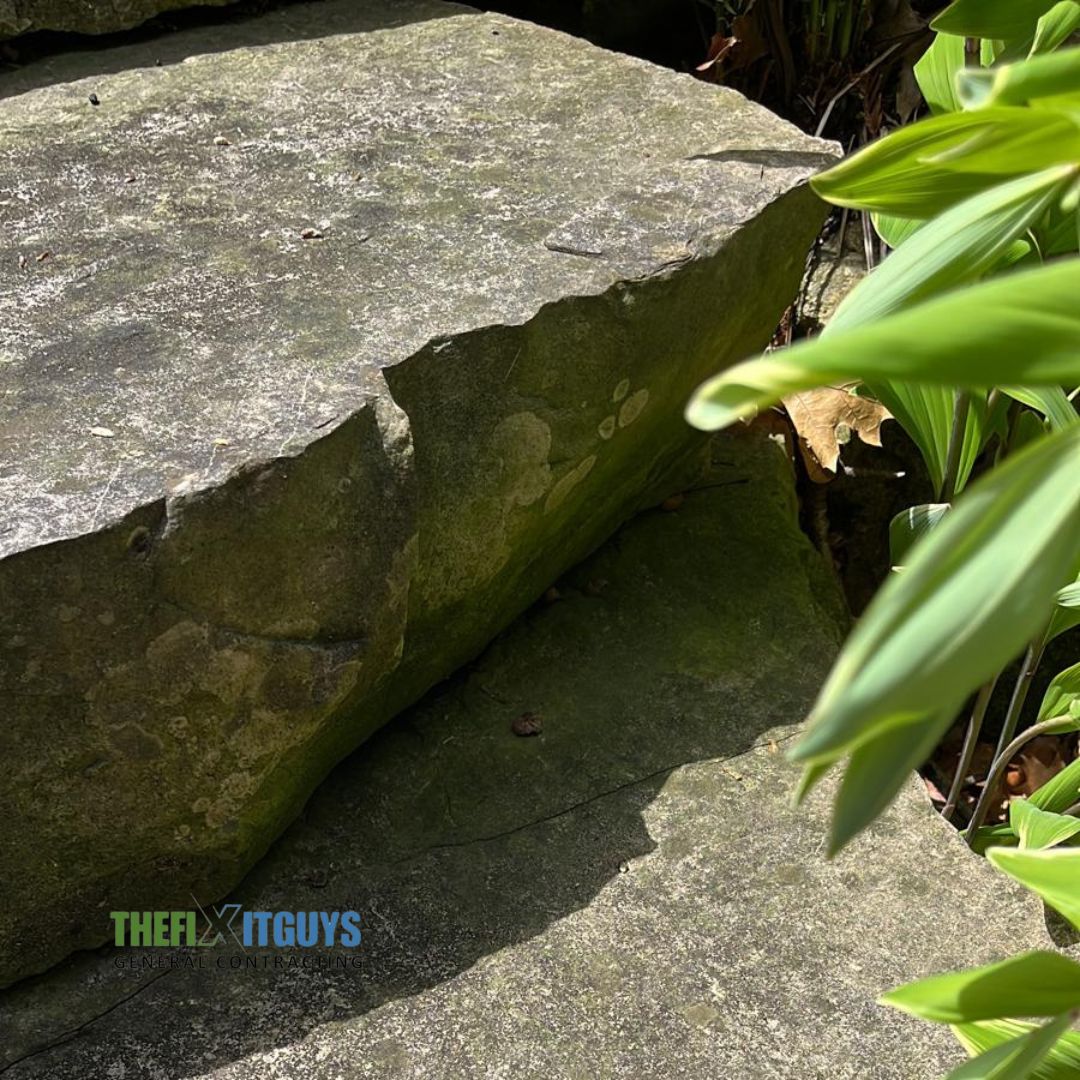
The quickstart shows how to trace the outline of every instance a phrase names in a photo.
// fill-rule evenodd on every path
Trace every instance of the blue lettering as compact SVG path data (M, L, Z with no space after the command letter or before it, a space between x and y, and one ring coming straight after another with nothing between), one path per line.
M335 938L337 926L340 917L338 912L329 913L320 911L319 915L322 925L324 933L324 945L327 947L333 947L335 943Z
M295 935L294 931L295 919L294 914L290 912L277 912L273 917L273 939L275 947L291 947L295 942Z
M361 939L360 922L360 914L354 911L347 911L342 913L340 918L342 933L339 940L340 947L353 948L360 944Z

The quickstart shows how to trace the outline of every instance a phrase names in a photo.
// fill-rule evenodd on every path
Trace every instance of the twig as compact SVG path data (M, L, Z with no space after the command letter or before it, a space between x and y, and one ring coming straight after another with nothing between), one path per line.
M897 51L906 43L906 39L899 39L856 75L839 91L830 100L815 131L815 137L821 137L836 104L866 76Z
M1067 716L1057 716L1041 722L1027 729L1009 743L1003 752L997 756L988 776L982 793L965 835L969 845L973 844L976 832L981 825L993 793L1006 767L1026 744L1039 736L1059 730Z
M997 675L980 689L968 725L960 758L958 762L952 783L942 814L946 821L951 821L956 809L971 764L988 707L999 677Z

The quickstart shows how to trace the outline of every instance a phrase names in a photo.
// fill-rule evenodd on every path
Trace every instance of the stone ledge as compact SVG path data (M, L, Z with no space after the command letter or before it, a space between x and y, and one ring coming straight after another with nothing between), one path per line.
M417 21L380 30L232 50L23 93L0 105L0 209L21 258L0 265L0 689L7 710L0 748L8 770L0 798L0 878L0 984L104 938L109 910L162 907L195 891L209 899L232 887L294 816L329 768L388 718L458 667L655 492L670 468L701 442L682 422L682 404L702 377L762 347L801 277L803 258L823 215L804 181L836 152L735 95L510 18L462 13L431 21L431 3L417 4ZM290 16L320 26L350 3L298 7Z

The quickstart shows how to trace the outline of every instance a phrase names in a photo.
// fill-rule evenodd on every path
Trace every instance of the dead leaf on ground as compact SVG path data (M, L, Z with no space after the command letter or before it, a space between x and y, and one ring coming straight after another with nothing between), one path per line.
M791 395L782 401L798 435L799 447L810 478L817 483L826 483L834 478L842 447L857 435L863 442L873 446L881 446L880 426L890 415L883 405L873 399L856 395L850 389L826 387Z

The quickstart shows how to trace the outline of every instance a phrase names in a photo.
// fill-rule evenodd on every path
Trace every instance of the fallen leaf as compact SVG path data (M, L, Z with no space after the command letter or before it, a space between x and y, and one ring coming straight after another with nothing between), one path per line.
M857 435L866 444L881 447L880 426L891 415L879 402L854 394L850 389L826 387L791 395L782 401L798 435L799 447L810 478L817 483L826 483L834 478L842 447Z

